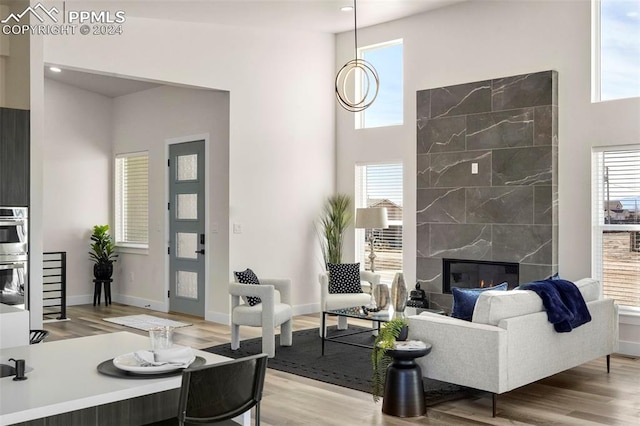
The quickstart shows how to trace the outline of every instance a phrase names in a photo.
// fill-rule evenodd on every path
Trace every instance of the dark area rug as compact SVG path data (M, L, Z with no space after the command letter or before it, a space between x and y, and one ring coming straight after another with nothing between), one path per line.
M279 347L279 336L276 336L276 356L268 361L269 368L336 385L369 393L371 392L371 349L347 345L329 341L325 342L325 355L321 357L321 340L317 328L297 331L293 333L293 347ZM428 407L441 402L462 398L474 393L470 389L455 385L425 378L423 381L425 389L425 399ZM205 351L233 358L238 358L261 353L261 337L241 341L239 350L232 351L229 343L204 349ZM343 340L372 346L374 341L371 330L363 327L349 326L349 330L337 330L336 326L328 327L328 337L339 337ZM363 333L350 335L355 332Z

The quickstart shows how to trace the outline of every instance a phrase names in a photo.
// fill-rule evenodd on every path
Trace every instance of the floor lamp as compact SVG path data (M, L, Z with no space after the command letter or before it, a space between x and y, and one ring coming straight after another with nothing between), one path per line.
M355 228L362 229L369 229L370 231L368 241L370 245L370 252L369 256L371 272L375 272L375 258L376 258L374 246L375 240L374 229L379 229L388 228L387 208L383 207L370 207L368 208L358 208L356 212L356 217Z

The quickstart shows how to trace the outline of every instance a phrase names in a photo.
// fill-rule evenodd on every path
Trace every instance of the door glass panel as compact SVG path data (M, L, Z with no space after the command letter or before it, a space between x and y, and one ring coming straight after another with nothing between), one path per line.
M177 233L176 236L177 253L177 257L181 258L192 259L197 259L198 254L196 252L198 249L198 233Z
M177 296L186 298L197 299L197 293L198 287L197 288L198 272L182 271L177 271L176 280L176 292Z
M196 220L198 219L197 210L198 198L198 194L177 194L177 200L176 219L189 219Z
M198 154L191 154L189 155L183 155L177 156L177 181L193 180L197 180L197 166Z

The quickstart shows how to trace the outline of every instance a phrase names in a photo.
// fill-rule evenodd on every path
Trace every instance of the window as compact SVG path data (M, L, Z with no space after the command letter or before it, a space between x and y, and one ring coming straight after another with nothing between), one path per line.
M357 208L368 207L387 207L389 228L374 230L376 238L375 243L375 272L381 275L381 282L391 283L396 272L402 272L403 251L402 247L403 217L403 164L388 164L362 165L356 166L356 198L355 203ZM356 229L356 257L366 270L370 270L369 258L370 250L367 233L370 230Z
M602 101L633 97L640 97L640 2L633 0L594 0L593 5L593 51L593 77L593 101Z
M116 155L115 166L115 239L117 245L138 248L148 248L148 152Z
M356 128L369 128L385 126L398 125L403 123L403 48L402 39L391 42L360 48L359 57L372 64L377 71L380 83L377 97L371 106L356 115Z
M593 233L593 275L603 283L604 294L615 299L619 305L640 308L640 251L638 251L638 241L640 237L640 146L618 148L594 149L593 158L593 218L594 222Z

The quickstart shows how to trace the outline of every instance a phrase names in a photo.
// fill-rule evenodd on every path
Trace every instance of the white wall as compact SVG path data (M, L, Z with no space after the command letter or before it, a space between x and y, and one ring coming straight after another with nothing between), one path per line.
M229 272L228 254L229 182L229 94L224 92L164 86L114 98L113 140L113 154L147 151L149 155L149 254L137 254L121 253L115 266L114 283L119 294L118 299L130 305L147 306L159 310L166 310L166 268L162 267L167 257L168 236L165 231L168 175L167 168L167 140L198 135L207 135L208 165L211 176L207 183L210 210L207 224L218 223L219 232L211 232L210 226L206 253L209 260L208 305L208 317L217 318L225 314L228 299L219 297L226 289Z
M0 34L0 107L29 110L30 106L30 34L18 35L8 35ZM10 13L21 13L29 5L29 1L13 1L4 5L0 5L0 17L5 18Z
M407 282L415 282L416 266L416 91L426 89L545 70L557 70L559 75L559 268L561 276L574 280L591 275L590 159L592 146L630 144L637 144L640 134L640 98L591 104L590 100L591 38L591 11L589 1L569 2L503 1L466 2L429 13L364 29L358 31L359 47L400 38L404 39L404 125L379 129L354 130L353 115L337 109L337 125L338 191L353 193L354 167L355 162L400 159L405 165L404 210L404 268ZM353 33L344 33L337 37L337 61L341 64L352 58ZM624 323L631 320L621 318L621 337L640 355L640 327L632 329ZM346 247L354 247L352 238Z
M333 78L335 49L333 35L261 29L247 29L199 24L128 18L122 36L100 37L45 37L43 60L47 63L121 75L230 91L229 222L241 224L243 233L229 235L229 270L238 270L250 267L263 277L290 277L293 281L293 297L296 313L317 311L319 304L317 276L321 269L321 258L313 229L313 222L321 210L325 198L334 191L335 151ZM225 315L228 311L228 298L226 291L213 296L217 301L214 309ZM41 191L34 187L33 197L41 196ZM219 318L214 311L207 316Z
M111 208L111 180L112 99L45 78L44 93L44 105L46 113L44 118L45 134L42 171L43 177L43 229L44 251L67 251L67 284L68 304L88 303L93 300L92 264L88 255L91 231L95 224L109 224Z

